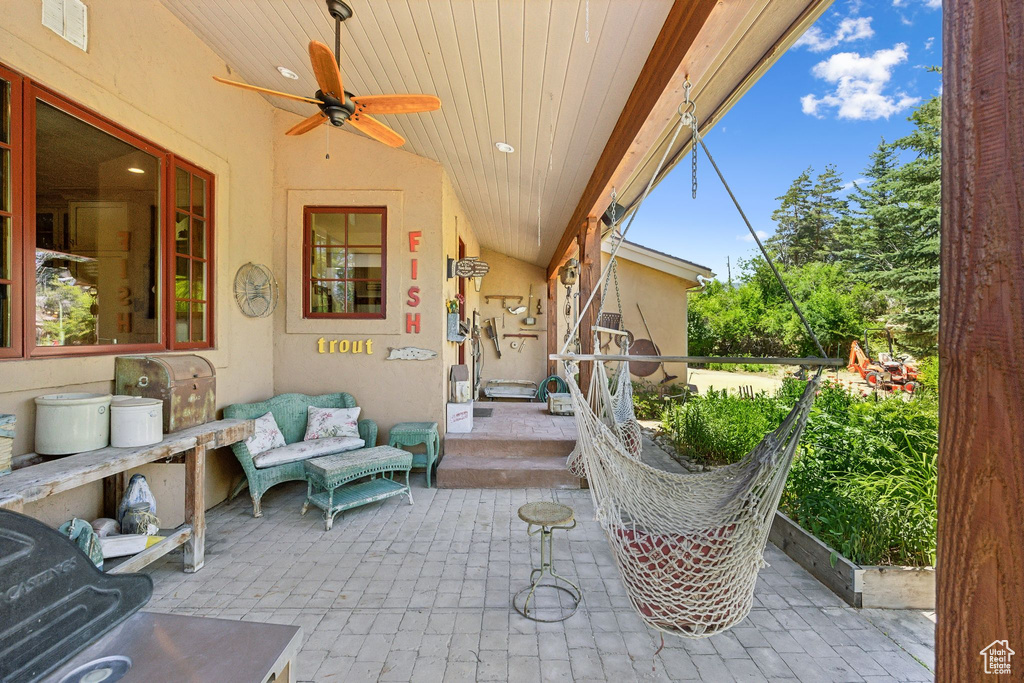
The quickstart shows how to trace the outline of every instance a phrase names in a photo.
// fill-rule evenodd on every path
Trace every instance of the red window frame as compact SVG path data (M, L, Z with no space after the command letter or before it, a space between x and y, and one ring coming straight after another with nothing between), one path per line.
M9 211L0 210L0 215L8 217L10 233L10 266L9 279L0 279L0 285L10 285L11 326L10 331L10 346L0 346L0 358L21 358L23 353L22 317L23 311L23 297L20 273L22 266L22 211L20 206L22 175L22 161L23 151L22 136L16 133L21 128L22 116L22 98L23 78L18 74L0 65L0 78L9 84L9 98L10 114L8 143L0 142L0 148L9 150L10 157L9 180L11 187ZM0 187L0 193L5 188Z
M310 319L386 319L387 307L387 207L315 206L304 206L303 211L303 248L302 252L303 264L302 278L303 294L303 318ZM377 214L381 215L381 279L381 312L361 313L332 313L312 312L310 306L312 251L313 246L311 238L312 215L325 213L350 214L354 213ZM349 245L346 233L346 243L342 245L316 245L320 247L331 247L348 248L354 246L374 247L378 245ZM377 282L376 278L356 278L350 280L357 281Z
M165 290L166 310L165 332L168 347L173 350L213 348L214 328L215 250L213 225L214 207L214 175L204 170L172 155L166 175L166 203L164 253ZM205 300L188 299L192 302L204 303L206 314L205 340L201 342L179 342L175 337L176 305L180 300L176 295L176 259L180 256L206 264ZM175 228L177 213L187 213L192 218L199 218L205 222L205 258L197 258L190 254L177 254ZM194 202L190 202L190 211L182 212L176 206L176 172L179 168L194 176L200 177L205 181L204 216L198 216L191 211ZM191 339L191 316L189 338Z
M215 248L214 175L177 156L155 143L135 134L108 118L0 64L0 78L11 83L11 120L10 145L0 145L11 149L12 216L12 347L0 347L0 360L125 354L174 350L214 348L215 292ZM42 101L98 129L158 158L163 176L160 199L163 203L160 213L162 220L160 242L163 252L159 258L160 274L156 284L161 295L158 305L161 341L152 343L52 347L35 345L35 316L36 174L35 152L37 99ZM170 221L174 210L173 180L175 167L181 167L207 180L207 303L207 338L206 342L175 343L173 332L173 294L167 290L173 286L173 247L166 242L173 234Z

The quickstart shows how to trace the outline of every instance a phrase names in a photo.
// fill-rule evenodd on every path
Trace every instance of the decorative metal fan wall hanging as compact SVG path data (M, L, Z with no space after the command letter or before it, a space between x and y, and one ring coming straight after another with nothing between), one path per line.
M244 315L251 318L267 317L273 313L279 301L279 290L277 282L269 268L261 264L256 264L249 262L240 267L236 274L234 281L234 293L237 304Z

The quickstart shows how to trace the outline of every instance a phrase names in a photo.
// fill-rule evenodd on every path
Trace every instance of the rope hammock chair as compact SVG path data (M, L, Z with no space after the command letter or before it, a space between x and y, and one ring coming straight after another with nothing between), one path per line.
M615 266L616 253L655 182L682 128L689 128L692 134L694 189L696 185L696 147L701 145L819 352L821 357L800 359L716 358L677 356L629 356L627 346L623 355L567 353L570 338L578 332L585 311L593 302L597 289L592 291L560 353L550 357L562 362L573 403L579 440L567 464L571 470L588 479L598 521L604 529L631 602L646 623L662 631L690 638L709 637L744 620L753 605L753 592L768 535L796 449L820 382L824 366L842 363L828 358L700 137L688 82L684 87L685 99L672 138L627 224L613 242L604 276L606 292L609 273ZM632 405L632 392L628 364L630 358L656 362L716 362L783 363L819 367L782 423L739 462L709 471L678 474L656 469L640 461L642 441ZM586 395L574 379L581 361L593 362L592 379ZM604 364L615 360L619 365L613 381L609 381Z

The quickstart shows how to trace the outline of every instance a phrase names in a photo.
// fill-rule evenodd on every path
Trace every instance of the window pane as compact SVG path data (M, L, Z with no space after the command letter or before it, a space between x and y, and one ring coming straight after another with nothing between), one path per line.
M201 216L205 216L205 196L206 188L205 180L198 176L192 175L192 212L197 215Z
M351 283L324 281L310 281L310 313L346 313L346 303L351 294Z
M10 89L10 83L4 80L0 80L0 142L6 143L10 144L10 116L11 112Z
M382 214L377 213L352 213L350 217L348 240L348 245L381 245Z
M175 341L180 342L188 342L190 337L189 330L189 302L177 302L175 306L175 317L174 321L175 335Z
M42 101L36 101L36 336L38 345L138 344L160 342L158 293L161 167L159 159Z
M179 256L175 258L175 299L190 299L190 259Z
M12 236L10 226L10 218L5 216L0 216L0 280L8 280L12 279L11 270L11 242Z
M191 264L192 276L191 294L190 298L205 301L207 300L205 284L206 280L206 263L201 261L193 260Z
M381 310L381 282L364 282L360 281L351 283L354 305L349 312L362 313L379 313Z
M12 344L12 312L11 308L12 302L12 289L10 285L0 285L0 347L10 347Z
M175 173L175 205L178 210L187 212L191 209L190 194L190 175L185 170L178 168Z
M192 248L191 255L194 257L204 258L206 254L205 247L206 238L205 221L193 217L192 222L192 230L191 234L192 240Z
M369 248L357 247L349 248L348 261L348 278L371 279L382 280L382 270L381 265L382 261L381 250L377 248Z
M190 218L187 214L176 213L175 234L175 252L182 254L189 254L190 228Z
M4 149L0 149L0 210L5 211L11 211L11 190L12 192L10 169L10 150Z
M314 213L311 217L311 234L310 243L316 245L342 245L346 244L345 231L346 214L338 213Z
M314 247L311 251L311 266L310 273L312 278L335 279L343 279L347 277L346 249L340 248L334 248Z
M206 337L206 312L205 314L206 304L195 302L191 304L192 317L191 322L191 342L200 342L205 341Z

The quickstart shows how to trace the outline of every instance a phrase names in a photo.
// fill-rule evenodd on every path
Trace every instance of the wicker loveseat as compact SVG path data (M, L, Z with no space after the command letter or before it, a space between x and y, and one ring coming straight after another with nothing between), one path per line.
M295 393L277 395L265 401L254 403L229 405L224 410L224 418L255 419L268 412L272 413L288 445L302 441L306 431L308 406L324 408L352 408L356 406L355 400L349 393L336 393L313 396ZM229 501L248 485L253 505L253 517L262 517L261 502L262 495L270 488L279 483L290 481L305 481L304 461L291 462L258 469L244 441L231 446L245 473L245 478L232 490ZM375 447L378 428L373 420L361 419L358 423L359 436L365 441L365 447Z

